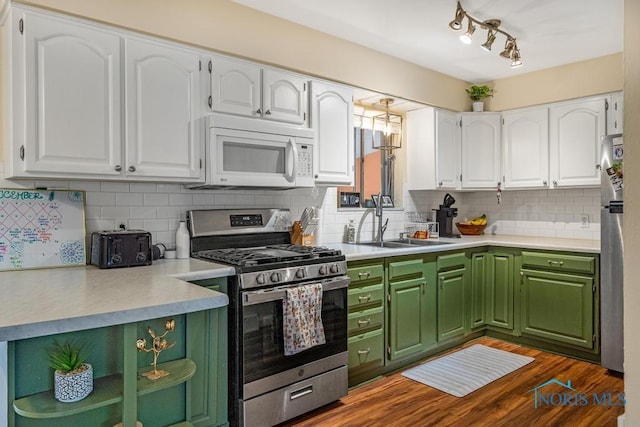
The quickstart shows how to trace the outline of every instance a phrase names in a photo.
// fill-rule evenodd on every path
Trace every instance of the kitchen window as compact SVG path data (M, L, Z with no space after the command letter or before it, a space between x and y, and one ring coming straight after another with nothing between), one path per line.
M373 145L379 146L382 138L382 131L370 129L371 118L361 115L356 115L354 122L354 157L355 161L354 170L355 177L353 186L343 186L338 188L338 196L351 195L357 195L358 204L354 203L351 196L352 203L345 204L341 199L338 207L354 207L369 208L374 207L372 196L381 193L389 196L394 202L395 207L401 207L396 197L395 185L396 161L396 150L382 150L374 149ZM374 113L379 114L379 110Z

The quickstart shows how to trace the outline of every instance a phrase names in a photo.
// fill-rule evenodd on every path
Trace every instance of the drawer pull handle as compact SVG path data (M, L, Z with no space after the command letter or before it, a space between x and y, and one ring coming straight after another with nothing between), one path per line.
M561 261L548 260L548 263L552 266L560 266L560 267L564 265L564 263L565 262Z
M358 322L357 322L360 328L361 327L366 326L370 324L371 323L371 319L369 318L365 320L358 320Z
M358 299L361 303L365 302L369 302L371 299L371 294L369 294L365 296L359 296Z
M371 274L371 271L362 271L364 272L359 272L358 275L361 278L369 278Z
M371 351L370 348L365 349L367 350L358 350L358 355L368 355L370 352Z

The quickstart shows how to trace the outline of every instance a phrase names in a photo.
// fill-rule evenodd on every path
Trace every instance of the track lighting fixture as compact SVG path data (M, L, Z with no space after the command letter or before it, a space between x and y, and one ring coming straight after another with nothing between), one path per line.
M457 30L461 29L463 18L464 20L465 13L461 5L458 0L457 5L457 7L455 17L449 24L450 28L454 29L452 30Z
M495 40L496 36L494 31L491 29L489 29L487 34L487 38L486 42L481 45L481 48L487 51L491 51L491 49L492 45Z
M474 24L478 24L483 29L487 30L487 39L480 47L487 51L491 51L492 45L496 39L498 32L507 38L504 49L500 54L501 57L511 60L511 68L517 68L522 66L522 62L520 52L517 46L516 39L504 30L500 29L501 21L497 19L491 19L483 21L479 21L468 14L463 8L459 0L457 0L457 5L454 19L449 24L450 28L457 31L461 29L464 19L467 18L468 24L467 30L464 34L460 36L460 40L466 44L471 44L472 36L476 29Z
M476 28L472 20L468 20L468 28L465 34L461 35L460 38L461 41L466 44L471 44L472 40L472 36L475 31Z

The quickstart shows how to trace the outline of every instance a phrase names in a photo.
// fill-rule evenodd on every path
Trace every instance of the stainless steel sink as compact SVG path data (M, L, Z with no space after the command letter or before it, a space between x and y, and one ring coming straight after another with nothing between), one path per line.
M406 239L394 240L391 242L403 243L401 244L410 245L426 246L437 245L447 245L452 243L452 242L436 240L432 239L415 239L410 238Z
M363 242L357 243L357 245L377 247L390 248L405 248L414 246L408 243L404 243L397 241L384 241L382 244L378 242Z
M384 241L382 245L378 242L364 242L358 243L358 245L371 246L375 247L396 248L405 248L413 246L421 246L444 245L451 244L452 242L441 241L437 240L421 239L397 239L395 240Z

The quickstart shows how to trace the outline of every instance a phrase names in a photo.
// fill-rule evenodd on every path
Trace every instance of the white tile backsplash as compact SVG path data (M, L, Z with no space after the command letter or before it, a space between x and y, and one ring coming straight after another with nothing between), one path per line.
M377 225L374 209L337 209L337 188L331 187L285 190L189 190L178 184L71 181L40 181L28 180L11 181L0 179L0 187L13 188L33 188L37 185L86 191L86 232L117 229L121 223L131 229L143 229L152 233L154 243L163 243L170 247L175 246L175 230L180 220L185 218L186 211L191 209L273 207L290 209L292 220L297 220L306 206L322 207L321 244L343 242L348 221L353 219L356 225L358 241L370 241L376 239ZM485 213L490 221L485 233L558 237L563 238L600 239L600 193L598 188L580 189L502 191L502 203L498 205L495 191L450 192L456 199L455 207L459 209L458 219L471 218ZM388 209L384 211L384 220L390 219L384 239L396 238L405 228L406 212L425 212L432 215L444 198L446 191L404 191L404 209ZM589 214L589 225L585 229L581 223L581 214Z

